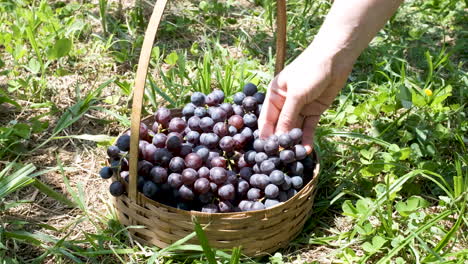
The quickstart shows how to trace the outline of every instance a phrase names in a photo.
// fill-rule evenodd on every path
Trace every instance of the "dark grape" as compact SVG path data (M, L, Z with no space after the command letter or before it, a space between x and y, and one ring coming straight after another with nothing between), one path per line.
M234 113L233 106L231 104L227 103L223 103L220 105L220 109L221 108L226 112L227 116L228 117L232 116Z
M188 132L185 137L187 142L191 143L192 144L198 144L199 142L200 133L196 131L192 130Z
M155 114L155 120L161 125L166 128L167 128L169 123L171 119L171 114L170 110L164 107L160 107Z
M260 165L260 171L265 174L269 175L275 168L275 166L273 162L269 160L264 160Z
M230 136L235 136L233 135L237 134L238 130L233 126L229 125L231 126L228 126L228 131Z
M206 108L202 107L197 107L194 112L194 116L196 116L200 118L206 117L208 113L207 112Z
M155 121L152 126L152 130L156 133L158 133L160 128L159 125L160 124L156 121Z
M217 167L226 168L227 166L227 160L225 158L221 157L214 157L210 162L212 167Z
M304 172L304 167L302 163L301 162L295 161L289 165L289 171L290 171L292 175L303 176Z
M149 139L148 128L146 124L142 123L140 123L139 135L139 139L143 140L147 140Z
M182 140L177 136L171 136L167 138L166 143L166 148L171 152L176 154L180 152L182 145Z
M154 154L157 149L157 147L155 145L151 144L146 144L143 151L143 158L148 161L150 162L154 162Z
M279 202L284 202L288 200L288 196L286 192L284 191L280 191L278 197Z
M191 168L195 170L197 170L202 167L203 162L202 158L196 153L189 153L185 158L185 165L187 168Z
M123 178L127 183L129 179L129 171L121 171L120 173L120 177Z
M285 179L284 179L285 177L283 172L279 170L275 170L271 172L269 177L270 177L271 184L272 183L278 185L282 185L284 183Z
M178 188L183 184L182 179L182 175L178 173L172 173L168 176L167 183L173 188Z
M224 213L231 212L232 212L234 208L232 204L228 201L220 201L218 205L220 212Z
M254 140L253 146L255 150L255 151L259 152L263 152L264 151L265 143L266 143L265 140L261 139L258 139Z
M279 157L277 156L272 156L271 158L270 156L268 160L272 161L274 163L275 167L279 167L281 163L281 161Z
M128 135L122 135L117 139L116 146L122 151L128 151L130 147L130 136Z
M199 92L194 92L191 96L191 103L192 103L196 106L203 106L205 103L205 95L203 93Z
M266 154L270 156L277 155L279 151L279 143L273 140L267 140L264 145L264 150Z
M211 166L211 160L215 158L220 156L219 152L215 151L210 151L208 155L207 161L206 162L206 166L207 164L210 168Z
M179 210L184 210L189 211L190 209L190 205L185 202L178 202L176 206L176 208L181 209Z
M172 172L176 172L178 173L182 172L185 168L185 163L183 158L179 157L173 157L170 162L169 164L169 168Z
M141 160L143 157L143 153L146 146L146 145L150 144L147 141L143 140L139 140L138 155Z
M268 176L264 174L258 174L259 176L258 175L257 186L255 186L263 190L269 183L270 185L270 180Z
M212 133L202 133L200 137L200 143L210 149L216 148L217 144L218 144L219 138L216 134Z
M261 198L262 196L261 190L257 188L252 188L248 190L247 194L247 198L252 201L255 201Z
M249 141L253 139L253 133L252 129L248 127L244 127L241 132L242 135L248 139L246 140L250 140Z
M202 207L201 212L208 213L217 213L219 212L218 208L219 207L214 204L207 204Z
M279 202L279 201L275 199L266 199L264 202L266 208L270 208L280 203Z
M229 152L233 151L235 146L235 142L232 137L228 136L226 136L222 138L219 143L219 147L224 151Z
M239 180L235 172L231 170L227 170L227 173L228 177L226 181L226 183L229 183L235 185L233 186L237 186Z
M153 136L152 144L159 148L164 148L166 143L167 137L165 134L161 133L158 133Z
M265 93L261 92L258 92L253 95L253 96L259 104L262 104L264 102L265 98Z
M227 118L227 113L223 109L219 107L215 107L211 112L210 115L214 122L222 122L226 120Z
M213 127L213 132L217 135L222 138L223 137L228 135L229 133L229 128L227 124L223 122L217 122Z
M284 164L288 164L294 162L295 160L295 155L293 151L289 150L282 150L280 153L280 159Z
M201 132L202 131L200 127L200 121L201 121L200 117L196 116L193 116L189 118L187 122L189 128L193 131Z
M257 174L261 173L260 167L259 164L256 163L252 168L253 168L254 173L258 173Z
M145 160L140 160L142 161L138 161L137 168L138 166L137 172L138 170L138 175L142 175L145 176L149 175L150 170L152 169L153 165L152 163Z
M194 113L196 106L194 104L190 103L186 105L185 105L182 111L182 114L187 118L188 118L194 115Z
M248 151L244 154L244 158L247 164L252 165L256 164L255 163L255 157L257 153L256 152L251 150L252 151Z
M282 190L286 191L290 189L292 184L291 178L287 175L284 175L284 182L280 185L282 186L280 186Z
M257 164L261 164L264 161L268 159L268 155L266 153L262 152L258 152L255 157L255 161Z
M214 122L212 118L208 117L203 117L200 121L200 123L199 124L201 129L205 132L211 132L213 130Z
M150 198L155 196L159 190L158 186L153 182L151 181L146 181L143 186L143 194L148 197L150 197Z
M232 185L234 184L225 184L218 189L218 195L221 199L226 200L230 200L234 199L235 195L235 187Z
M242 103L246 96L245 94L241 92L237 92L237 93L233 95L233 100L236 105L242 105Z
M248 191L250 187L249 183L245 180L240 180L238 183L237 187L237 191L239 195L244 196Z
M184 185L191 185L195 182L198 177L198 175L197 171L191 168L187 168L183 170L182 175L182 181Z
M181 147L181 149L179 153L179 156L183 158L192 152L192 144L190 143L183 143Z
M289 133L290 138L292 139L293 143L297 144L300 143L303 136L303 133L301 129L299 128L293 128Z
M279 145L284 148L288 148L292 146L293 142L291 138L288 134L281 134L278 139L279 141Z
M258 201L256 202L254 202L251 207L251 209L252 211L261 210L265 209L265 205L262 203Z
M292 187L296 189L300 189L303 185L303 181L302 177L298 176L295 176L291 177L291 179Z
M277 185L273 184L270 184L265 187L265 197L271 199L272 199L276 198L279 194L279 189Z
M155 183L165 183L167 180L168 174L166 169L159 166L156 166L151 169L150 174L151 180Z
M239 130L244 126L244 122L242 116L238 115L233 115L229 118L228 123L229 125L233 126L238 130Z
M259 131L257 128L256 131L255 129L253 133L254 139L256 139L260 138L259 135Z
M292 198L293 196L297 194L297 190L296 190L292 188L288 190L287 193L288 199Z
M169 131L172 132L176 132L181 133L185 130L186 126L186 123L182 118L176 117L172 119L169 124Z
M243 116L245 113L243 107L239 105L233 105L233 113L236 115Z
M108 179L112 177L113 173L113 172L112 168L108 167L103 167L100 171L99 173L101 178L106 179Z
M119 158L120 156L120 151L119 147L115 146L110 146L107 150L107 155L112 158Z
M314 162L310 156L308 156L304 159L300 161L302 162L304 166L304 170L307 172L312 172L315 167L315 163Z
M306 158L307 154L307 152L304 146L302 145L295 145L294 148L295 156L297 160L301 160L305 158Z
M218 103L217 96L213 93L208 94L205 98L205 101L206 105L210 106L214 106Z
M238 133L233 136L233 141L234 139L235 144L234 148L239 150L243 148L244 148L247 142L247 138L241 134Z
M197 146L194 150L194 152L198 154L202 159L204 162L208 159L209 153L210 152L209 149L204 146Z
M119 181L115 181L111 183L109 187L109 192L110 190L111 195L116 196L116 197L121 195L125 192L125 188L123 184Z
M217 193L218 187L218 185L216 183L212 182L210 182L210 184L211 192L216 193Z
M225 168L215 167L210 170L210 180L215 183L218 184L223 184L227 179L227 173L225 169L223 169Z
M250 96L248 96L243 100L242 104L243 108L247 111L255 111L257 106L257 101L254 97Z
M244 200L240 201L238 206L241 211L250 211L253 204L253 202L247 200Z
M240 169L239 173L240 177L248 181L249 181L251 176L252 176L253 173L252 168L248 167L243 167L245 168Z
M175 132L169 132L171 133L167 134L167 138L169 138L173 136L179 137L178 138L182 141L183 141L183 137L181 133Z
M202 202L204 204L210 203L213 199L213 194L212 192L208 192L206 193L200 194L198 197L201 203ZM210 191L211 189L211 182L210 184Z
M195 181L194 185L194 189L196 193L202 194L206 193L211 189L209 180L205 178L199 178Z
M179 194L182 199L189 201L193 200L195 195L194 194L193 190L189 187L185 186L187 185L182 185L179 189Z
M206 167L202 167L198 170L198 174L200 178L204 178L209 179L210 171L211 170Z
M243 93L248 96L252 96L256 93L257 93L258 89L257 91L257 86L255 84L248 82L250 83L245 84L243 88Z

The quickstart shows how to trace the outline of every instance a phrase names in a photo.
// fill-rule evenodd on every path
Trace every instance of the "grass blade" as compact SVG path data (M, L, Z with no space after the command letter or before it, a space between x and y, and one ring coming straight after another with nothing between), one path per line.
M205 233L204 233L203 229L196 218L193 218L194 225L195 231L199 240L200 244L202 247L204 252L207 259L210 264L216 264L215 256L212 249L209 245L209 243Z

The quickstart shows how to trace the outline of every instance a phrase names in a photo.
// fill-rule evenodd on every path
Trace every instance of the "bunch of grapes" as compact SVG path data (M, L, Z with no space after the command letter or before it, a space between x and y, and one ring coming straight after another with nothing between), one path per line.
M149 127L142 122L140 126L137 189L147 197L164 204L186 210L197 210L210 213L261 210L286 201L292 197L309 181L315 166L313 159L309 156L301 143L302 135L301 129L295 128L284 134L272 136L266 139L260 139L257 121L265 96L254 84L249 83L244 86L243 91L233 95L233 104L224 102L225 96L221 90L215 90L208 95L198 92L191 94L191 102L183 107L181 117L173 116L168 108L161 107L155 114L155 122ZM128 132L117 139L116 146L109 147L107 151L110 163L110 167L104 167L100 172L101 177L107 179L117 172L127 183L129 177L127 156L130 146L130 136ZM110 193L115 196L121 195L126 191L121 181L115 181L110 186Z

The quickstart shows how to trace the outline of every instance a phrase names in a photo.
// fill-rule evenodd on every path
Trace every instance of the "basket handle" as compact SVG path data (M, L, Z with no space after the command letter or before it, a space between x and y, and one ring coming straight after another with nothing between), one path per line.
M139 133L143 101L143 97L146 79L152 48L167 0L157 0L146 31L139 59L135 82L132 107L131 120L131 131L129 167L129 198L138 204L140 204L137 198L137 167L138 159ZM285 60L286 50L286 0L277 0L277 29L276 48L275 75L279 73L283 69Z

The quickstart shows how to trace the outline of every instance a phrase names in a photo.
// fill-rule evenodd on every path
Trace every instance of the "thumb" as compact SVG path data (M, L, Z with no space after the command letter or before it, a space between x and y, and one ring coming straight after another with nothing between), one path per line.
M304 105L303 101L295 96L287 96L284 104L279 116L275 132L278 133L285 133L294 128L297 122L301 110Z

